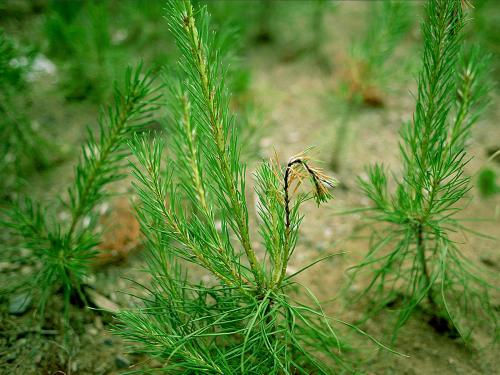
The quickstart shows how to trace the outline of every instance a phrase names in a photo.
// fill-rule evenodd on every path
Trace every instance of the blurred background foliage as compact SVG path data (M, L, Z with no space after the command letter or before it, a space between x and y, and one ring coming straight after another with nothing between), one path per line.
M20 45L28 46L54 60L62 70L61 86L68 98L80 100L89 97L101 102L110 93L109 82L122 75L125 66L143 58L147 66L159 68L169 62L175 61L176 52L171 39L163 26L163 0L71 0L3 0L0 4L0 25L8 34L14 33ZM339 2L324 0L294 1L266 0L253 0L209 1L197 0L194 5L207 4L212 20L216 27L231 27L238 36L237 56L243 57L248 49L256 46L270 44L276 48L281 59L285 61L313 53L325 69L331 69L335 64L335 56L325 55L323 44L339 35L331 35L331 28L325 28L329 12L335 12ZM421 15L420 9L416 8L417 0L391 6L391 2L375 2L368 5L364 23L366 30L352 38L352 50L348 52L354 61L366 61L367 70L387 69L381 59L388 58L378 53L383 50L389 54L411 25L417 26ZM479 0L472 2L474 7L472 14L474 21L469 27L469 37L477 40L495 55L495 73L499 72L498 59L500 40L500 8L496 0ZM250 80L248 69L241 68L233 83L234 91L241 92L248 87ZM375 50L373 46L381 39L385 48ZM30 21L31 28L20 27L28 17ZM384 36L384 29L390 29Z
M216 1L196 0L194 6L207 4L214 28L232 29L231 80L232 104L238 115L244 152L251 158L259 157L259 140L271 123L263 123L263 109L257 105L252 89L252 74L246 58L251 49L266 48L273 51L273 58L282 64L301 59L311 59L316 66L332 77L331 93L325 99L325 108L336 115L331 128L336 133L330 167L339 172L340 162L352 131L352 117L367 107L382 107L403 81L413 79L418 68L419 24L422 17L422 1L392 1L367 2L350 33L332 26L331 22L340 2L325 0L293 1L269 0L246 0ZM178 53L164 24L164 0L2 0L0 4L0 26L4 43L3 64L8 67L2 80L2 99L9 107L10 118L25 124L17 135L6 125L2 127L2 138L11 140L3 145L3 168L11 168L16 163L17 176L22 176L31 163L14 156L16 148L31 147L35 167L44 167L50 162L42 150L45 137L53 140L57 132L47 121L31 118L32 91L59 97L65 102L81 102L94 108L110 99L114 81L122 77L126 67L144 61L145 67L157 72L176 61ZM500 76L500 6L497 0L478 0L470 2L472 9L470 16L475 20L467 25L467 41L481 44L492 56L491 81L498 91L497 81ZM344 51L331 49L338 38L345 38L350 47ZM56 147L56 161L66 153ZM15 110L16 106L29 107L29 111ZM35 139L29 146L26 139ZM41 145L35 152L34 144ZM31 132L29 137L22 133Z

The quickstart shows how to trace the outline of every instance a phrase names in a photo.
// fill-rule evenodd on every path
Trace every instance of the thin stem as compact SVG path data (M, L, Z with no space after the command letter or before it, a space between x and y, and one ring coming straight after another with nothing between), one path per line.
M149 172L153 187L153 192L157 201L161 203L161 213L166 223L170 226L172 230L193 253L198 258L205 268L211 272L217 277L228 285L239 288L243 293L248 295L249 293L240 283L236 283L216 270L206 258L204 254L198 250L198 248L190 236L181 226L176 219L176 216L171 214L163 202L165 198L162 193L160 177L155 169L151 168ZM236 277L234 271L232 268L229 269L235 279L241 282L245 282L245 279L241 277Z
M238 195L231 172L230 163L227 156L226 139L220 118L214 91L209 81L208 69L206 63L206 59L195 23L192 6L188 0L184 1L187 14L183 22L184 27L191 39L191 43L199 74L205 102L208 112L210 122L217 149L220 168L227 188L232 210L233 210L240 239L250 265L251 270L255 278L259 288L264 288L264 277L261 266L251 245L247 221L243 210L243 206Z
M333 154L331 158L330 164L331 170L338 172L342 169L341 160L345 155L344 154L345 147L347 146L349 127L350 121L349 116L349 112L351 108L350 104L346 103L346 107L342 111L340 122L336 128L335 138L335 142L333 148Z
M324 189L321 184L323 180L316 170L310 168L304 158L297 157L290 160L287 165L284 176L284 196L285 218L285 233L283 249L283 253L281 261L281 269L278 278L274 280L273 285L279 287L279 286L286 275L287 266L290 255L291 216L290 205L290 193L289 193L291 181L291 174L295 165L302 165L308 174L312 179L314 184L315 192L318 196L321 195ZM277 265L275 269L278 269Z
M420 263L422 268L425 287L428 290L427 295L428 300L432 308L435 310L436 304L434 300L432 295L430 275L429 275L425 253L426 249L424 239L424 230L422 224L418 224L416 231L417 239L417 251Z
M203 210L208 211L208 206L206 200L206 194L205 189L203 185L200 166L198 162L198 158L197 151L195 145L195 138L191 124L191 119L190 104L187 95L182 95L182 101L183 115L182 120L184 127L185 125L186 130L188 150L188 157L192 172L193 172L192 179L197 192L199 202Z
M463 88L463 93L461 97L461 101L457 116L451 133L449 143L447 149L451 149L460 139L462 127L465 120L470 111L469 111L471 96L471 89L468 78L467 81ZM459 144L459 148L464 145Z
M192 173L192 180L197 192L198 202L202 210L208 215L210 211L206 199L206 191L203 182L202 175L197 153L195 135L192 128L191 117L190 103L186 94L181 97L183 114L182 119L183 124L186 129L185 132L187 140L187 147L188 145L187 155ZM242 275L235 270L231 261L225 256L225 252L223 250L223 246L219 235L216 236L218 244L219 252L222 256L222 260L236 281L239 278L241 282L250 286L250 282Z
M116 126L112 128L112 132L106 140L104 147L100 150L99 157L95 162L89 176L85 181L85 185L81 194L79 194L78 202L73 212L70 228L66 236L71 240L77 225L85 212L85 209L90 192L93 187L95 180L100 173L101 169L106 163L109 156L123 128L129 120L133 107L136 103L137 96L136 96L135 89L131 94L127 96L124 106L120 112L118 121L116 122Z

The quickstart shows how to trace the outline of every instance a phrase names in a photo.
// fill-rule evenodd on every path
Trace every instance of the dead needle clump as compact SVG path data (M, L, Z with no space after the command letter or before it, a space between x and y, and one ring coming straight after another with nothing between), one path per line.
M329 190L337 186L337 181L327 175L320 169L311 166L307 157L301 154L291 158L287 165L284 176L284 186L285 196L288 197L290 187L295 183L295 187L293 191L295 193L303 182L304 178L310 178L314 187L313 192L313 196L318 204L325 202L332 198L332 196ZM285 200L288 204L288 199Z

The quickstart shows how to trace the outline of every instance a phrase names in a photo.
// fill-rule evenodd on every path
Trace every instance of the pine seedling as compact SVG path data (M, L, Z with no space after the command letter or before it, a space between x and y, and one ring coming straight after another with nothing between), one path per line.
M337 4L326 0L313 0L306 3L297 3L293 6L289 4L285 7L281 7L279 17L286 21L287 25L291 22L300 22L307 17L307 21L309 33L308 40L302 43L296 43L300 37L298 30L291 34L293 37L289 42L287 48L288 50L282 58L287 61L295 60L300 57L309 56L313 58L318 67L327 73L331 73L332 67L330 59L325 53L324 48L328 38L328 31L326 27L326 16L336 9ZM301 19L292 20L290 19L298 16ZM291 35L288 29L285 35Z
M485 198L488 198L495 195L500 193L500 187L497 181L497 175L493 169L489 168L484 168L479 172L477 183L481 196Z
M363 104L376 107L384 105L384 99L380 88L391 74L388 68L388 62L402 38L406 35L411 25L411 5L404 1L389 0L371 2L367 23L367 28L360 40L354 41L345 79L346 93L350 102Z
M137 212L150 254L148 272L153 281L140 296L142 303L136 310L119 312L116 333L131 343L131 350L144 353L161 361L161 373L254 374L331 373L331 358L343 366L342 358L338 352L341 345L332 327L332 323L307 287L303 288L312 304L297 301L291 294L291 286L300 286L293 278L312 264L292 275L287 273L288 263L295 250L302 218L299 209L304 200L312 198L319 204L331 198L329 189L335 182L313 166L304 154L291 158L284 170L275 162L263 162L255 174L259 221L257 225L265 252L263 256L258 256L249 217L245 193L246 178L244 165L240 163L238 142L233 117L229 111L229 96L225 87L225 68L221 59L221 39L210 32L205 9L200 9L197 23L190 1L177 0L167 2L167 21L182 53L180 84L167 83L175 101L171 99L169 145L175 158L162 165L164 142L158 139L137 138L130 146L138 164L133 164L136 180L134 184L139 197ZM312 185L312 193L297 193L297 186L309 180Z
M68 99L80 100L90 98L98 102L109 96L112 79L112 71L111 64L113 57L108 16L106 9L106 2L102 3L93 2L83 3L75 1L62 1L56 0L51 2L48 14L45 21L45 33L49 42L48 51L50 55L60 60L63 74L62 87Z
M271 43L275 40L274 30L273 29L271 20L273 19L272 15L275 15L275 4L270 0L259 0L257 4L259 14L257 18L258 22L258 29L254 39L256 43L262 44Z
M401 136L402 177L394 181L396 187L394 193L390 194L388 172L383 165L378 164L368 169L368 178L359 180L362 189L373 205L367 212L373 230L371 246L365 260L355 268L356 273L374 267L373 277L362 296L369 292L376 293L374 312L390 304L398 306L398 316L393 338L419 306L430 312L430 323L439 330L467 339L476 323L486 323L494 327L493 336L497 337L497 316L489 297L494 289L487 275L464 255L457 240L453 236L453 232L463 233L466 229L457 216L462 211L470 185L470 178L463 172L469 158L464 151L472 129L486 100L487 86L481 79L485 68L481 55L476 51L465 54L461 51L464 17L461 0L429 0L426 7L426 18L422 25L424 42L423 65L418 81L418 90L413 120L404 127Z
M71 297L86 303L86 299L82 289L82 284L89 273L91 260L95 256L100 237L96 230L98 215L95 207L109 195L105 188L110 184L123 178L122 162L127 155L128 148L123 147L127 139L133 134L143 129L150 119L158 97L153 81L149 74L143 75L141 67L134 70L130 69L126 73L124 89L115 88L114 105L101 112L99 120L99 138L89 129L88 134L88 141L82 148L82 154L75 170L75 180L68 190L68 200L64 204L70 215L65 220L60 213L51 211L47 204L39 203L28 197L21 198L18 203L3 212L4 224L10 233L13 244L11 251L5 254L9 260L31 264L35 271L29 278L7 285L8 289L28 289L30 293L39 297L39 310L41 317L49 297L56 292L63 291L66 313Z
M344 103L330 103L328 109L333 112L337 119L334 142L333 141L332 153L329 165L330 169L338 173L342 171L343 165L343 161L346 155L345 150L348 149L352 122L351 120L352 116L351 112L352 108Z
M336 113L336 118L340 118L335 130L334 150L330 162L330 168L335 171L341 171L342 161L345 157L345 150L349 144L348 140L351 130L353 113L359 110L360 105L379 107L384 106L383 88L386 84L389 77L393 77L394 73L389 70L388 63L400 41L407 33L411 25L411 5L406 2L395 0L371 2L367 24L367 28L359 40L354 40L350 55L341 74L339 88L335 99L340 99L339 103L342 107L338 116L339 108L333 108Z
M311 49L320 67L324 68L325 70L330 71L331 67L330 62L323 51L324 46L326 37L325 22L325 16L327 13L327 7L331 7L335 5L330 3L326 0L316 0L314 3L314 10L312 18L311 17L312 25L313 37L311 43Z
M472 28L471 39L477 41L482 45L492 54L491 68L491 79L498 82L498 79L500 71L500 55L498 47L500 40L500 9L497 2L494 0L477 0L473 2L473 15L474 23Z
M0 145L0 173L3 177L0 182L0 200L6 199L19 184L21 178L25 176L31 170L47 166L49 162L48 158L47 141L32 126L31 121L25 113L24 108L27 104L27 82L26 78L31 65L31 58L29 54L23 52L16 44L4 31L0 29L0 137L2 141Z
M500 193L500 186L497 180L497 174L494 168L487 166L480 170L477 179L477 185L480 195L484 198L488 198ZM500 150L495 151L490 154L492 155L488 158L487 163L495 159L500 154Z

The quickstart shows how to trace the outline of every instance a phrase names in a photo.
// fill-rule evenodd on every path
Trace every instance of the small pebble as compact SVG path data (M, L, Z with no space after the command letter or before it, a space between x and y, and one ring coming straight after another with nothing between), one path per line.
M85 290L92 304L96 306L97 308L102 309L109 312L116 312L119 310L119 306L111 300L116 296L113 292L110 299L90 288L86 288Z
M102 320L100 316L96 316L94 320L94 325L96 329L101 330L103 329L103 324Z
M130 365L130 361L126 358L123 356L119 355L115 357L115 364L118 369L124 369L129 367Z
M43 74L54 75L58 72L55 64L43 54L38 54L35 58L32 64L32 71L28 75L28 79L31 80L38 78L37 76Z
M492 258L485 256L481 256L480 259L483 264L489 267L493 267L492 268L496 267L497 264L496 263Z
M269 147L273 144L273 140L272 139L268 137L265 137L261 139L259 143L260 147L265 148Z
M111 39L113 45L118 45L120 44L127 39L128 35L128 34L127 30L123 29L118 29L120 30L117 30L112 34Z
M94 274L84 275L84 283L91 286L95 286L96 282L96 276Z
M26 293L16 295L12 296L11 297L9 301L9 314L14 315L21 315L25 313L28 309L31 303L32 298L30 294Z
M333 233L334 235L332 228L328 227L324 230L324 237L329 238L333 237Z
M215 223L215 227L217 231L221 232L222 230L222 221L218 220L216 220Z

